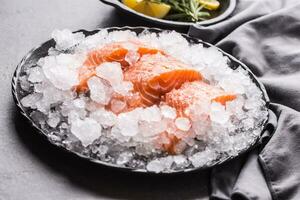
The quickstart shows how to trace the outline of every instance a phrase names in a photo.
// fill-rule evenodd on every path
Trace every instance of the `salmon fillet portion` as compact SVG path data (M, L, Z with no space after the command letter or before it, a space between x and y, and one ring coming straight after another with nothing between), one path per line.
M187 67L184 63L179 61L172 57L160 54L156 54L154 55L146 55L141 58L142 59L124 73L124 79L133 83L135 91L139 92L141 98L141 102L146 106L150 106L155 104L160 101L162 96L171 91L175 88L177 89L184 83L203 79L201 73L193 69Z
M87 55L87 57L82 66L79 70L79 83L75 89L78 92L86 92L88 89L87 84L87 80L96 74L95 69L100 65L105 62L117 62L121 64L123 70L126 70L130 65L126 60L126 55L131 49L137 52L141 56L148 54L154 54L158 53L165 54L162 50L150 47L138 41L129 41L127 42L117 42L108 44L101 48L90 52Z
M131 50L137 51L137 53L141 56L147 54L155 54L159 52L163 54L165 53L163 51L146 45L138 41L129 41L127 42L117 42L108 44L101 48L90 52L88 53L87 58L84 63L84 65L90 67L97 66L104 62L119 62L124 68L128 66L129 66L129 64L125 59L126 54Z
M226 102L234 100L236 97L236 95L229 93L227 93L221 89L210 85L202 81L196 81L192 82L188 82L183 84L179 89L175 89L165 95L165 101L169 106L174 107L177 111L177 115L185 117L190 118L189 114L186 114L185 110L192 105L203 102L217 102L223 105L226 105ZM177 137L171 133L162 133L163 136L168 138L169 143L162 146L163 150L170 154L174 154L181 153L176 151L176 146L183 140ZM190 134L187 131L186 134ZM209 120L209 118L206 119Z
M183 84L181 88L172 91L166 94L166 96L165 100L168 105L174 107L180 115L184 115L184 112L186 108L200 101L204 101L217 102L223 105L225 105L227 101L231 101L237 98L235 94L227 93L221 89L218 88L201 81L195 81L195 82Z

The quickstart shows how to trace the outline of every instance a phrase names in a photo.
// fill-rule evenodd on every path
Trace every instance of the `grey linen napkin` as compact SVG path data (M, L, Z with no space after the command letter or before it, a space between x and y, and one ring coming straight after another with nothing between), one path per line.
M263 133L259 146L248 154L223 165L213 168L211 176L211 193L210 198L214 200L226 200L230 199L237 200L267 200L271 199L278 200L300 200L300 194L300 0L239 0L237 9L232 17L220 23L208 27L196 26L190 28L189 35L203 39L216 45L244 62L265 85L272 103L269 110L270 118L266 129Z

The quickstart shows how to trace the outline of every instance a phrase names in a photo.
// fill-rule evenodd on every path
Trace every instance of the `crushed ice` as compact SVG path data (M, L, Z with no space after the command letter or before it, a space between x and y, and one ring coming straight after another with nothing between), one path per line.
M68 30L55 30L52 36L56 43L55 47L49 49L49 56L40 59L36 65L28 67L19 79L20 86L24 93L21 103L23 107L31 109L30 117L42 127L49 130L49 138L53 141L84 155L106 162L137 169L146 169L153 172L169 172L197 167L204 167L220 159L225 155L230 156L236 155L241 150L251 144L257 137L262 129L262 125L268 115L261 92L251 80L246 71L239 67L235 70L228 67L229 59L213 47L206 48L201 44L190 45L181 35L175 32L164 32L159 35L145 31L138 36L130 31L116 31L109 33L104 29L93 35L85 37L83 33L73 33ZM125 96L134 97L132 83L123 79L123 72L121 66L118 62L104 62L96 68L95 76L89 78L87 82L89 89L87 94L76 94L74 87L79 83L78 70L82 65L88 51L101 47L111 42L129 41L130 40L139 40L154 47L162 49L171 55L185 62L194 68L200 71L207 81L227 92L234 92L237 96L236 100L228 102L224 105L214 102L204 101L200 104L191 105L183 114L192 116L190 118L178 114L175 108L163 104L129 110L126 102L116 96ZM125 46L128 50L124 60L132 66L141 58L135 46L129 43ZM169 136L163 133L172 132L173 136L182 139L174 147L173 151L179 153L178 155L167 155L161 148L165 146L173 147Z

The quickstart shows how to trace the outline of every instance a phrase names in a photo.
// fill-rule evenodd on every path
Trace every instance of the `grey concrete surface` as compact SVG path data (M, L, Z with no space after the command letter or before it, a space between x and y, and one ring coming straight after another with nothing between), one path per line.
M106 199L134 199L138 200L153 199L182 200L207 199L209 176L208 171L178 176L158 177L145 176L125 173L95 165L65 153L50 144L37 134L19 114L12 99L10 82L14 69L23 56L33 47L48 39L53 29L58 28L68 28L72 30L85 29L93 29L101 27L130 25L135 26L140 25L153 26L152 24L122 15L109 6L104 5L96 0L0 0L0 104L0 200L83 200Z

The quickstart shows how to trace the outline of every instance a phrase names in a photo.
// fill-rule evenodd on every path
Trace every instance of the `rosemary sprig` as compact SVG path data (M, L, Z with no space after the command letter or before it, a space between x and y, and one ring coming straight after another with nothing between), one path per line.
M168 19L182 21L190 21L195 22L204 20L210 17L210 13L202 10L204 6L200 4L198 0L154 0L157 2L165 3L170 5L172 8L172 13L167 15L166 18Z

